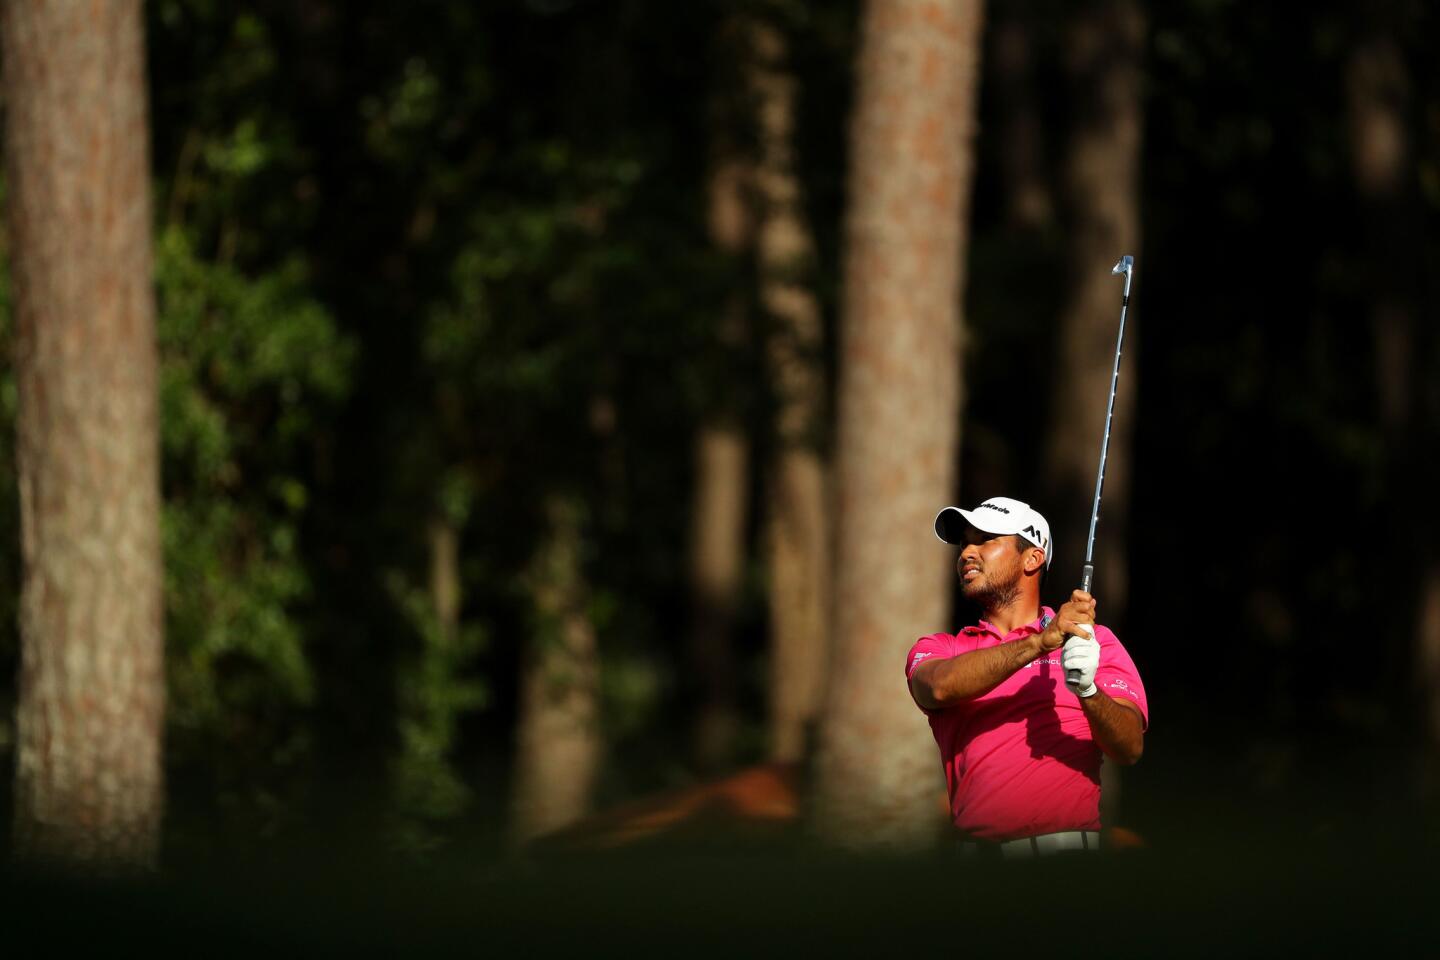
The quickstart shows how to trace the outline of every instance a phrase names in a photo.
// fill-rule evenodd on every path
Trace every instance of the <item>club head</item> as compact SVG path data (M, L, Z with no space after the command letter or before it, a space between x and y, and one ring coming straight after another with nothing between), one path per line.
M1120 258L1112 269L1112 274L1117 275L1123 275L1129 273L1133 266L1133 257L1129 255L1125 255Z

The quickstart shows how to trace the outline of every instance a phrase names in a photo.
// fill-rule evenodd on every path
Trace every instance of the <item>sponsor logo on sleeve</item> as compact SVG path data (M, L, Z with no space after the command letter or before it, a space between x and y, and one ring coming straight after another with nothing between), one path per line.
M912 668L914 667L924 659L933 655L933 652L921 651L916 653L912 659Z

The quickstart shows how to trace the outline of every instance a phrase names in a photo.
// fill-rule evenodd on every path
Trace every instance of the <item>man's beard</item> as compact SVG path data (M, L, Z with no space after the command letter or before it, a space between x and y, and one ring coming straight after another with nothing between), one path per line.
M971 590L968 586L961 590L966 599L979 605L982 611L987 613L1002 610L1018 600L1021 572L1017 569L1008 580L998 581L986 576L984 585Z

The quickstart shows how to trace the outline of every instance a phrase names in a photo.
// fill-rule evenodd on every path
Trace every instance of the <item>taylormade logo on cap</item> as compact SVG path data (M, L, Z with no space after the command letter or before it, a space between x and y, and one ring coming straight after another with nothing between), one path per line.
M963 546L966 525L987 533L1002 535L1015 534L1045 551L1046 567L1050 566L1053 556L1049 524L1041 514L1025 503L1011 498L995 497L987 500L971 511L951 506L943 508L937 515L935 522L935 535L944 542Z

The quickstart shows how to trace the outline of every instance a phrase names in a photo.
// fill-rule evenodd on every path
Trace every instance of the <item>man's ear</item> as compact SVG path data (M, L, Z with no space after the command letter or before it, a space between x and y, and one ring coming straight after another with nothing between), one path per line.
M1045 565L1045 553L1041 548L1033 547L1026 551L1023 563L1023 571L1027 574L1033 574L1042 571Z

